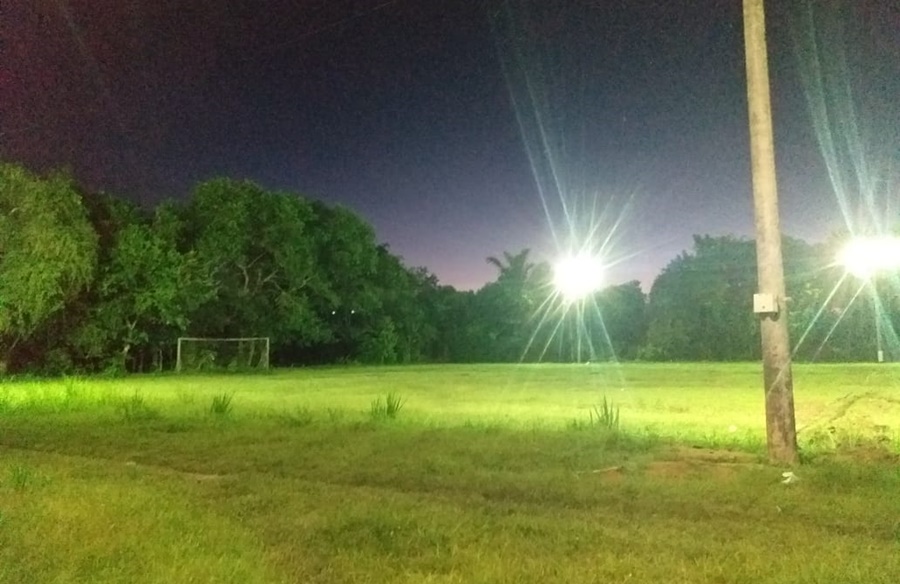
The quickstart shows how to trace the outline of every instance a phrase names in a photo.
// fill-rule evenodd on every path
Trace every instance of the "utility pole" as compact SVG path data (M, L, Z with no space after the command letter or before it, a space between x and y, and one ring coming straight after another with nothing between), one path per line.
M754 296L754 312L760 316L768 452L771 462L795 464L798 460L791 365L791 354L787 323L787 313L776 182L774 149L763 0L743 0L743 16L745 40L752 178L755 215L758 280L759 293Z

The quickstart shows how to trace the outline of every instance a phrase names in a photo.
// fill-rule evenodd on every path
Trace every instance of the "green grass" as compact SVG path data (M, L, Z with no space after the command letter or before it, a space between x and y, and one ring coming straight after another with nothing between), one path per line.
M210 413L216 416L223 417L228 415L232 412L233 406L233 400L234 394L223 393L213 396L210 408Z
M370 410L370 415L373 420L378 420L395 419L403 408L405 401L402 397L393 393L388 393L384 398L378 397L371 403Z
M17 382L0 385L0 583L55 582L435 582L776 582L895 582L900 569L900 439L900 368L892 366L799 366L795 368L797 413L805 464L793 470L800 480L783 485L780 468L765 464L760 367L746 364L312 368L252 376L174 376Z

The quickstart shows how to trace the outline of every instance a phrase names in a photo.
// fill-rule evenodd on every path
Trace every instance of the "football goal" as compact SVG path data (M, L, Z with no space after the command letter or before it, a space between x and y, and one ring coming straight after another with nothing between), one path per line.
M269 368L270 342L269 337L233 338L211 338L179 337L177 343L176 372L209 371L243 371L264 370Z

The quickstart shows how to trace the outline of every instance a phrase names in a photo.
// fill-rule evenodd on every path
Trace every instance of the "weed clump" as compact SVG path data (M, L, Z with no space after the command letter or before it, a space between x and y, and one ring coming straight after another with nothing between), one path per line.
M231 413L233 409L233 394L223 393L213 397L210 408L210 413L216 416L224 417Z
M136 392L130 398L123 401L119 407L125 421L130 422L137 422L157 419L161 416L158 411L150 407L140 393Z
M374 420L395 419L405 404L405 400L400 395L390 392L384 398L380 397L376 398L371 404L370 409L370 417Z
M616 406L604 396L601 404L593 408L590 413L590 422L592 427L595 426L605 431L616 433L620 430L620 408Z
M10 467L8 473L8 483L15 491L24 491L43 482L42 478L30 467L24 465L18 464Z
M293 427L304 427L314 423L315 417L308 407L302 407L290 412L284 412L277 416L277 418L282 425Z

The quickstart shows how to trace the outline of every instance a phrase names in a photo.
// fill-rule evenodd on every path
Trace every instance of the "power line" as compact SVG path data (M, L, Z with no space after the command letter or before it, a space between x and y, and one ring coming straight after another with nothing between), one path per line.
M303 32L291 39L263 47L255 52L260 53L266 53L281 50L292 46L307 39L321 34L382 10L399 2L401 0L387 0L371 8L364 10L357 10L351 15L321 26L312 28Z

